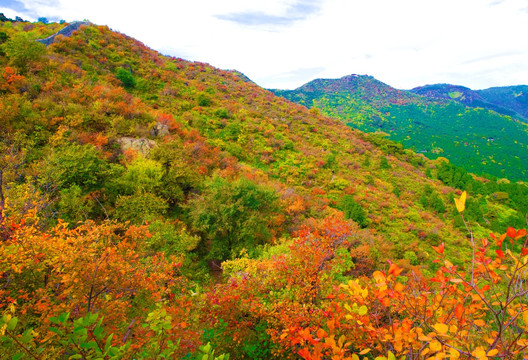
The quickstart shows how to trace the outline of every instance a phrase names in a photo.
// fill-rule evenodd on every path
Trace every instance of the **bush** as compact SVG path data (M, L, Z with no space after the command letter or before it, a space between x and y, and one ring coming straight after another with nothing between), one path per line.
M367 227L369 223L366 212L354 199L352 195L344 195L338 205L338 208L343 211L346 218L353 220L359 225L363 228Z
M123 87L127 89L133 89L136 85L136 81L132 74L130 70L127 70L123 68L119 68L117 71L116 77L121 81Z
M31 65L39 61L45 53L46 49L44 45L31 39L24 33L18 33L3 43L1 48L9 59L10 64L15 66L23 73L27 72Z

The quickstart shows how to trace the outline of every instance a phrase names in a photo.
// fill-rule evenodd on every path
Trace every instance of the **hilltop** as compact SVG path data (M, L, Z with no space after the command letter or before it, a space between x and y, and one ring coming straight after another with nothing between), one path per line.
M528 208L528 187L522 183L475 177L442 157L433 161L377 134L364 133L318 111L291 102L255 85L241 73L159 54L134 39L103 26L82 23L74 32L56 35L48 46L38 42L63 30L68 24L0 22L0 244L0 322L2 350L11 357L51 358L182 359L323 359L359 359L359 355L404 356L406 352L450 350L435 339L448 339L443 326L451 321L449 342L465 354L488 345L494 327L477 326L490 314L478 296L466 298L467 286L478 286L479 294L487 292L488 275L470 273L476 283L453 280L454 270L474 267L474 238L483 243L478 258L488 265L488 249L498 261L504 239L522 239L527 233L511 228L523 226ZM381 120L388 118L383 106L399 103L422 106L419 96L402 92L366 77L348 77L340 82L315 84L314 93L324 84L337 92L354 85L362 95L357 103L357 118L376 111ZM519 301L512 302L513 319L503 318L521 328ZM490 232L505 233L499 245L484 242ZM501 354L517 354L522 345L500 346ZM518 240L509 256L525 255L526 248ZM378 105L366 107L363 102L371 99ZM501 274L493 280L505 284Z

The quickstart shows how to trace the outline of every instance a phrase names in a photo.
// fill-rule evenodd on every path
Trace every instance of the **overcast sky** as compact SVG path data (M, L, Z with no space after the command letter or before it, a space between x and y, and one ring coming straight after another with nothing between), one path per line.
M293 89L315 78L337 78L350 74L368 74L398 89L409 89L421 85L437 83L451 83L479 89L497 86L528 84L528 0L170 0L0 0L0 12L11 18L18 16L31 20L46 16L50 21L63 19L69 21L86 19L136 38L152 48L166 54L194 61L206 62L219 68L239 70L264 88Z

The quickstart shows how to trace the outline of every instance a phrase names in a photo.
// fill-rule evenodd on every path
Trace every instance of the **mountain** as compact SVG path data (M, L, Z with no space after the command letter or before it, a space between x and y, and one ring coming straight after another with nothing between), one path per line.
M0 323L0 347L5 358L212 359L357 359L361 356L393 358L448 354L452 345L466 356L516 358L527 341L523 314L524 272L519 270L527 251L522 228L528 209L528 188L525 184L474 176L444 159L430 160L380 135L366 133L277 96L249 81L241 73L159 54L134 39L105 27L86 23L67 35L57 34L69 25L12 21L0 23ZM425 99L399 91L366 77L350 77L335 89L361 82L357 118L375 113L386 119L388 115L376 108L406 104L419 107ZM492 296L508 308L487 309L483 296ZM34 40L51 39L48 46ZM494 346L488 340L501 336Z
M408 91L397 90L369 76L352 75L337 79L315 80L295 90L273 90L276 94L303 105L320 109L323 114L339 119L350 126L365 131L372 132L381 131L388 134L392 140L401 142L405 147L412 148L432 159L442 157L477 174L488 174L499 177L505 177L515 180L525 180L528 174L526 170L528 163L528 126L513 117L502 115L494 111L475 106L483 103L482 96L467 88L445 85L428 86ZM474 104L470 106L454 100L452 98Z
M517 85L519 86L495 87L483 90L477 90L480 96L487 101L487 102L515 112L519 116L526 121L528 121L528 85Z
M444 84L437 84L433 85L426 85L409 90L413 93L435 99L453 100L464 104L471 107L479 107L495 111L500 114L518 118L524 121L528 121L528 86L495 87L483 90L472 90L466 87L456 85Z

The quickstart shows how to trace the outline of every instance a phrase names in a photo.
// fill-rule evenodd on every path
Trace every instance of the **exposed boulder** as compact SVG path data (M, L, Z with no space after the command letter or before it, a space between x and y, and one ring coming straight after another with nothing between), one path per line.
M120 144L122 151L130 150L131 149L136 151L144 156L148 156L150 149L156 146L156 141L144 138L121 137L116 140Z

